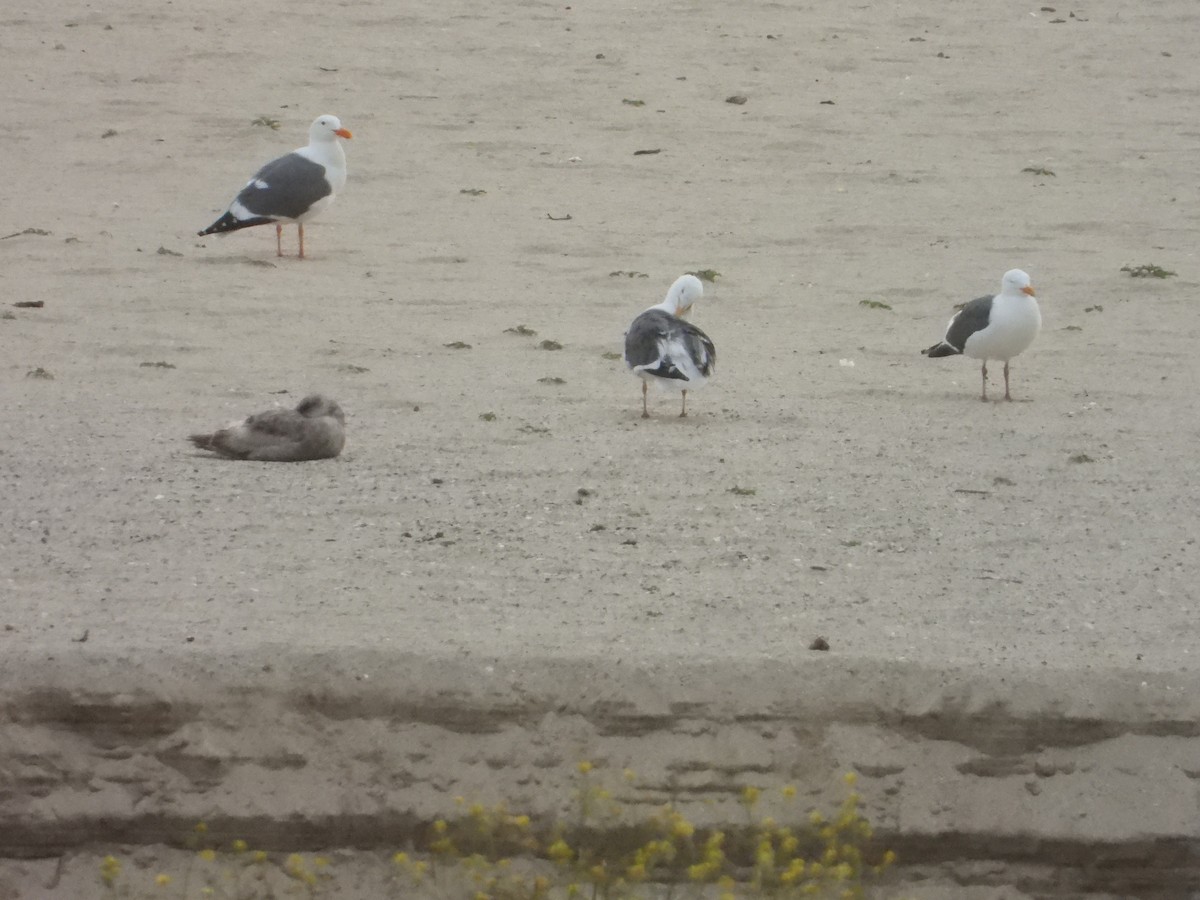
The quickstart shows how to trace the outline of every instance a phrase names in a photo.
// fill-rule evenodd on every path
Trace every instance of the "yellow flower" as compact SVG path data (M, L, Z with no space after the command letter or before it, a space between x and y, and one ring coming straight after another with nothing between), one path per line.
M673 836L680 838L690 838L694 833L694 826L685 819L680 818L673 822L671 832Z
M602 863L592 866L589 870L589 875L593 881L598 883L603 882L606 878L606 872L605 865Z
M857 774L854 772L848 772L843 775L843 780L846 785L851 787L855 785L857 781Z
M240 854L246 852L248 845L246 841L242 839L237 839L232 842L232 849L234 853Z
M590 761L584 760L579 762L577 767L579 772L584 775L589 774L593 769L593 765Z
M467 813L473 818L480 819L484 817L486 811L484 806L478 802L470 806Z
M392 861L395 865L402 866L408 863L409 859L407 853L401 852L397 852L392 856Z
M117 858L111 855L107 855L103 860L100 866L100 876L103 883L108 887L112 887L114 883L121 873L121 863Z
M160 874L155 877L155 885L161 887L167 887L171 882L171 876L167 874Z
M292 853L287 859L286 864L287 869L292 870L303 870L304 866L304 858L299 854Z
M760 827L767 830L774 830L777 824L776 820L772 817L766 817L760 822Z
M883 856L881 865L886 866L891 866L896 862L897 856L895 852L891 850L887 850Z
M810 823L815 826L821 825L825 820L821 812L815 810L810 813L809 818Z
M547 854L551 859L559 861L565 861L571 859L573 852L569 846L561 837L547 848Z
M521 829L527 829L530 825L530 817L527 815L518 815L511 819L512 824Z
M632 782L636 780L637 776L635 771L630 768L625 768L622 773L623 779L627 782Z
M748 807L754 806L759 800L761 792L758 787L748 786L743 789L741 796L742 803Z
M195 834L206 834L208 830L207 824L203 821L198 821L194 827Z
M257 850L252 854L252 858L255 863L262 863L267 861L268 855L266 851L262 850Z
M207 848L200 851L198 855L204 862L213 862L216 858L216 854L214 850L210 848Z
M433 831L437 834L444 834L447 830L447 825L446 821L442 819L438 819L433 824Z
M632 881L643 881L647 876L647 871L644 864L639 863L629 867L626 872L627 877Z

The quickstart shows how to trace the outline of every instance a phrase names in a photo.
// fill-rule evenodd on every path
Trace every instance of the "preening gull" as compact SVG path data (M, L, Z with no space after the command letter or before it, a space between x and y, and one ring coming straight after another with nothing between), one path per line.
M299 230L299 257L304 258L304 223L328 207L344 187L347 175L345 154L339 138L352 138L351 132L343 127L337 116L321 115L310 125L308 145L276 159L263 166L240 191L225 213L198 235L221 234L252 226L275 223L277 239L277 255L282 256L281 238L283 222L296 222Z
M1012 400L1009 390L1009 361L1030 346L1040 330L1041 316L1030 276L1022 270L1014 269L1003 274L1000 294L977 298L965 304L950 321L944 340L921 352L931 358L963 354L982 361L982 400L987 402L987 361L991 359L1004 361L1005 399Z
M647 387L652 380L659 388L682 391L681 418L686 416L686 397L688 391L702 386L715 371L716 353L714 344L702 330L684 319L703 292L703 287L698 277L688 274L680 277L672 284L663 302L651 307L635 318L626 333L624 359L631 372L642 379L643 418L649 418L647 403Z
M344 413L337 402L320 394L313 394L304 398L295 409L278 408L259 413L211 434L192 434L189 439L198 447L233 459L289 462L337 457L344 447Z

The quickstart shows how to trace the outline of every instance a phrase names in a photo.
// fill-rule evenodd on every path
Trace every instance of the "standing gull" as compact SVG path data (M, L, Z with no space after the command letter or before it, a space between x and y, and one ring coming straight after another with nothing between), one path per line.
M1009 361L1030 346L1040 330L1041 317L1030 276L1022 270L1014 269L1003 274L1000 294L977 298L965 304L950 321L944 340L921 352L931 358L963 354L982 361L982 400L987 402L987 361L991 359L1004 361L1005 399L1012 400L1009 390Z
M336 116L322 115L310 125L308 145L276 159L263 166L240 191L225 213L199 235L218 234L259 225L274 223L276 228L278 257L283 255L281 245L282 221L296 222L299 230L299 258L304 258L304 223L328 207L344 187L347 175L345 154L339 138L352 138L351 132L343 127Z
M702 283L695 276L688 274L680 277L672 284L663 302L651 307L636 317L626 333L624 359L629 370L642 379L643 409L642 418L649 418L647 403L648 384L652 381L662 389L682 391L681 417L686 417L686 398L688 390L701 387L715 371L716 353L714 344L702 330L684 319L703 292Z
M313 394L304 398L295 409L277 408L256 414L211 434L192 434L189 439L198 447L233 459L289 462L337 457L344 447L344 413L337 402L320 394Z

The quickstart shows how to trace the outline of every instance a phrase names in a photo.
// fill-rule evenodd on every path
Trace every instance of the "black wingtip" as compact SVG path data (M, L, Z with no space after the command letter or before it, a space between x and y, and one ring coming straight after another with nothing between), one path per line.
M257 217L249 219L238 219L231 212L226 212L206 229L199 231L198 235L203 236L214 234L221 234L254 226L272 223L274 220L264 217Z
M926 349L921 351L921 354L931 358L948 357L946 356L960 355L962 351L943 341Z

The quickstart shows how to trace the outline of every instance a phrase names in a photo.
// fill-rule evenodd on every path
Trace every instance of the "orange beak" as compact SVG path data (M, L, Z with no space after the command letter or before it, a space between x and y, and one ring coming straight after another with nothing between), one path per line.
M353 136L349 130L345 128L338 128L334 133L339 136L346 139L351 139Z
M1032 296L1036 296L1034 288L1032 285L1029 285L1021 288L1021 292L1027 295Z

